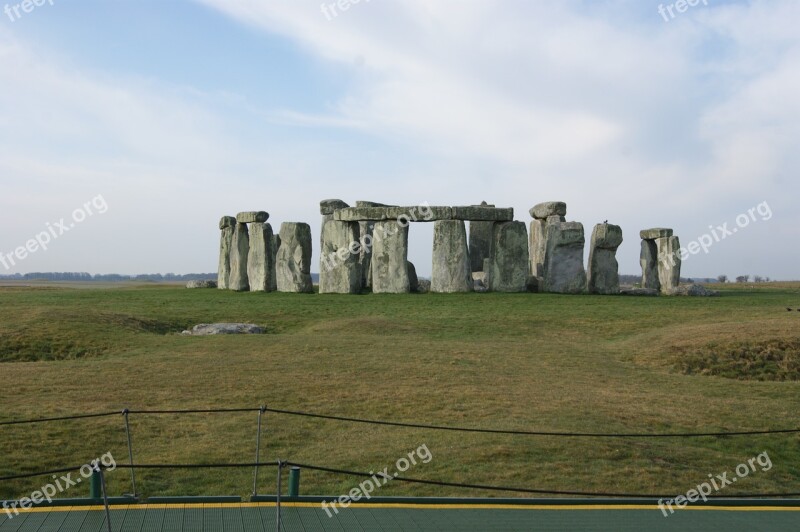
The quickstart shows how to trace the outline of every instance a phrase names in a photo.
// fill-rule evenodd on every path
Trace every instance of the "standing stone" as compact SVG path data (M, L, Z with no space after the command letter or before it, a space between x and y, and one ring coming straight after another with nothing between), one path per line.
M660 291L660 284L658 272L658 251L657 246L654 240L649 240L643 239L641 242L640 262L642 270L642 281L641 286L645 289L652 289Z
M239 223L237 222L235 226L231 245L229 289L237 291L245 291L249 290L248 271L249 239L248 227L246 223Z
M528 238L525 223L518 221L495 223L493 228L492 255L490 262L490 269L487 273L488 291L503 292L525 292L527 288L529 251L528 246Z
M417 275L415 266L412 262L408 261L407 262L409 281L409 286L410 292L418 292L420 286L419 279Z
M329 221L333 221L333 214L337 209L350 207L347 203L339 199L328 199L320 201L320 213L322 216L322 222L320 236L320 249L322 249L323 241L323 233L325 224Z
M535 219L530 224L530 242L529 247L530 261L530 275L537 278L543 277L544 273L544 261L546 250L546 220L541 220Z
M654 289L664 293L670 293L671 273L661 266L661 258L666 257L670 267L677 259L678 275L680 268L680 257L669 258L669 252L666 248L670 245L669 240L673 235L673 230L669 228L652 228L639 231L642 242L640 261L642 269L642 288L649 289ZM662 287L665 279L668 287ZM662 245L657 244L662 240ZM677 289L677 284L673 287Z
M220 241L220 245L217 286L220 289L228 289L231 268L230 265L230 259L233 236L236 223L236 218L229 216L223 216L218 224L221 232Z
M598 294L619 294L619 282L618 263L616 259L616 252L623 239L621 227L604 223L595 225L591 238L587 287L589 293Z
M450 293L472 291L474 284L472 278L470 255L467 238L465 223L459 220L448 220L446 221L435 221L434 226L433 249L433 265L431 281L431 292Z
M359 224L354 222L343 222L330 220L323 223L322 234L322 244L320 262L320 276L319 293L337 293L354 294L359 292L361 287L361 275L359 263L360 250L359 235Z
M359 257L359 262L361 271L363 288L372 288L372 272L371 263L373 234L375 221L359 221L359 231L361 242L361 249ZM386 205L380 203L368 201L357 201L355 206L359 208L370 207L385 207Z
M582 293L586 287L586 275L584 267L583 258L585 240L583 224L577 222L555 222L547 224L546 229L547 246L544 267L544 274L540 288L542 292L561 293Z
M247 264L249 284L250 291L268 292L272 290L271 276L273 269L272 261L274 256L271 249L273 238L273 233L271 225L267 223L254 222L249 225L249 251Z
M273 233L272 235L270 249L271 256L270 263L270 274L269 278L270 282L270 291L277 291L277 274L276 270L278 247L279 249L281 241L279 235Z
M277 287L279 292L313 293L313 285L310 273L310 267L312 251L312 239L310 227L307 223L282 222L280 233L280 246L277 254L276 267Z
M658 258L658 276L661 293L667 295L673 295L679 287L680 281L681 258L680 257L680 244L677 236L660 237L655 240Z
M395 220L377 221L374 227L371 263L372 271L372 293L408 293L410 289L410 282L408 274L407 258L408 248L408 225L403 226Z
M469 221L469 252L472 272L483 272L483 267L484 259L491 257L491 246L494 222L480 221ZM480 206L483 207L495 207L495 205L490 205L483 201Z
M565 219L567 207L565 202L555 201L550 201L537 204L528 211L534 220L530 224L529 248L530 258L529 262L530 266L530 275L536 278L537 283L541 284L544 274L544 266L547 247L547 233L546 229L548 224L553 223L565 222Z

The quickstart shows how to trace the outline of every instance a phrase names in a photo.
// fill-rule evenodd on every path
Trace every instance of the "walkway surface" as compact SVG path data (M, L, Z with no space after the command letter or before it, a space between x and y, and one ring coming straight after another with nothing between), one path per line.
M697 507L678 511L666 518L656 505L579 505L397 504L355 504L329 517L318 503L285 503L281 505L282 530L291 531L519 531L542 530L635 531L705 531L709 530L742 531L800 531L800 507L761 506ZM201 532L276 531L276 509L274 503L248 503L218 504L145 504L111 507L111 522L113 531L194 531ZM101 532L107 530L104 507L100 506L67 506L30 509L10 519L5 512L0 512L0 532L90 532Z

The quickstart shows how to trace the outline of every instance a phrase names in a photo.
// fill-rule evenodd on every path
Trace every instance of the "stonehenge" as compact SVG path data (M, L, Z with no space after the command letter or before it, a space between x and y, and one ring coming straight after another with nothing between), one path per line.
M618 263L616 259L616 252L623 239L621 226L603 223L595 225L591 238L587 279L587 289L588 293L611 295L619 293L619 282Z
M546 245L542 281L538 284L543 292L574 294L584 292L586 285L586 277L583 260L585 239L583 225L578 222L548 222L545 228Z
M490 257L491 251L491 245L493 230L493 222L483 221L469 221L469 240L468 244L471 263L471 271L474 273L484 271L484 260ZM490 205L483 201L479 207L490 207L494 208L494 205Z
M494 224L493 228L491 246L491 256L485 261L489 266L486 277L488 291L501 292L522 292L527 291L528 267L528 235L524 222L510 221Z
M551 201L535 205L529 212L534 219L530 226L530 273L539 291L544 292L572 294L582 293L586 289L587 279L583 261L585 240L583 225L578 222L566 222L567 207L565 202Z
M372 293L409 293L411 288L407 263L408 243L408 225L403 226L400 222L392 220L383 220L375 223L373 232L371 266L372 270Z
M640 261L642 270L642 287L656 290L665 295L674 295L679 287L680 280L681 258L679 238L673 235L673 230L668 228L653 228L640 231L641 245Z
M291 222L282 222L279 235L281 242L276 259L276 266L277 288L279 292L309 293L313 292L313 285L310 271L312 250L312 239L310 227L307 223Z
M271 291L272 282L271 281L273 255L271 251L273 237L271 225L267 223L257 222L249 223L249 250L247 262L247 270L249 286L250 291L259 291L266 292Z
M248 266L247 262L249 253L249 233L247 223L240 223L237 221L234 228L230 254L230 275L228 285L228 289L236 291L245 291L249 290L248 272Z
M351 294L360 292L362 283L361 270L359 260L359 223L330 220L324 222L321 231L321 247L319 289L319 293L338 293Z
M219 228L221 232L220 243L218 273L217 287L220 289L228 289L229 285L230 271L230 259L234 228L236 224L236 218L229 216L223 216L219 223Z
M536 204L528 211L533 220L528 224L514 220L514 210L487 204L461 206L389 205L368 201L357 201L354 207L339 198L320 201L321 226L320 230L319 294L357 294L367 290L377 294L402 294L412 292L457 293L480 292L541 292L565 294L583 293L609 295L640 293L670 295L680 294L681 243L670 228L641 229L640 265L642 269L641 287L620 289L619 265L615 254L623 241L622 227L605 222L594 225L589 244L588 264L584 264L585 233L583 223L567 220L566 202L550 201ZM217 288L235 291L312 293L314 289L311 273L312 239L310 225L300 222L282 222L278 233L273 232L267 211L243 211L234 216L222 216L218 225L220 231ZM417 222L433 222L432 267L430 279L418 278L416 268L408 259L410 225Z
M463 292L473 291L473 283L469 249L465 224L462 220L441 220L434 223L433 253L433 266L431 280L431 291L444 293Z

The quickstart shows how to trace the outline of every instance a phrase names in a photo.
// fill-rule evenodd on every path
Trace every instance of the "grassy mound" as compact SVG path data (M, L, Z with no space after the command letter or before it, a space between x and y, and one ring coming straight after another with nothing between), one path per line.
M800 339L782 339L778 338L765 341L752 341L721 343L717 341L698 348L677 348L675 368L687 375L708 375L740 380L775 381L800 381Z

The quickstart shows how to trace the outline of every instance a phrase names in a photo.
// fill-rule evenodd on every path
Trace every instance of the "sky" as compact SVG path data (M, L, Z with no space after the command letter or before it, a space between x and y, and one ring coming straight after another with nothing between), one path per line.
M622 226L624 241L617 253L621 273L639 274L639 229L670 226L689 252L681 270L684 277L759 275L776 279L800 279L800 210L797 206L800 147L800 5L796 0L694 0L695 5L644 0L290 0L38 0L30 4L9 0L0 14L0 274L53 271L125 274L215 272L217 264L220 216L265 209L276 232L284 221L309 223L315 236L320 230L319 200L334 198L404 205L469 205L484 202L514 209L515 219L530 223L529 208L543 201L566 201L568 221L583 222L588 243L594 225L605 220ZM422 276L431 274L432 223L411 226L409 258ZM318 271L317 237L312 271Z

